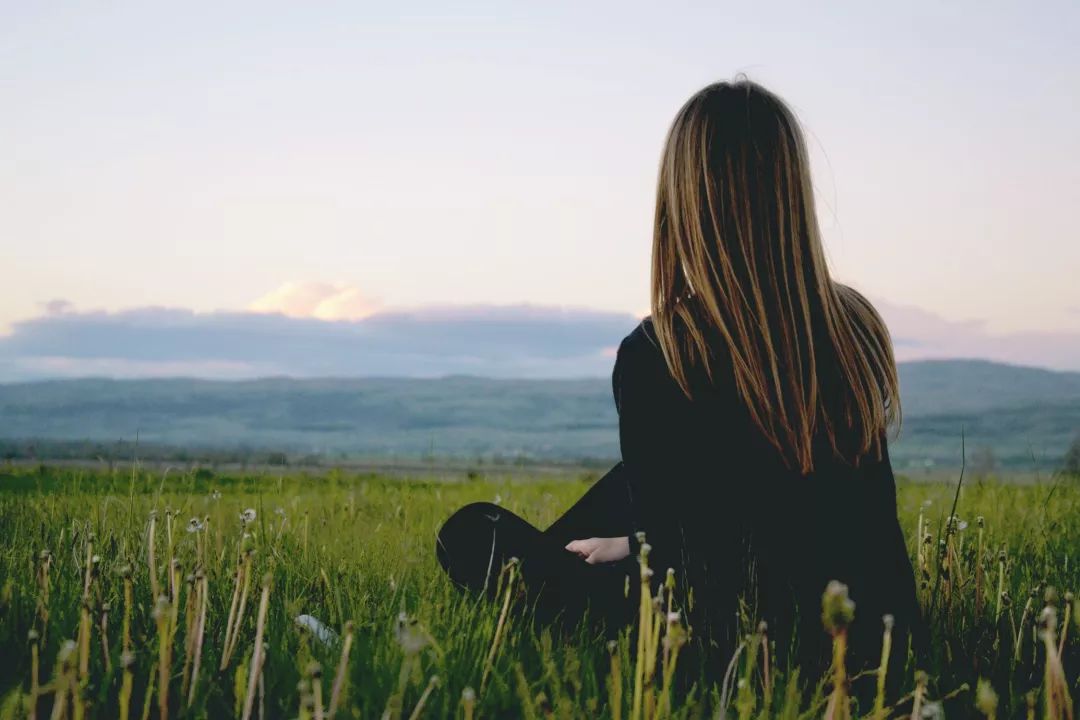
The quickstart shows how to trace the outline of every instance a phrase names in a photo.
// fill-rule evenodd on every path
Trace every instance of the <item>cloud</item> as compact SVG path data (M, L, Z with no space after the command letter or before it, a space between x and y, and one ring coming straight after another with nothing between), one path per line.
M955 358L976 358L1021 365L1029 365L1061 370L1080 370L1080 332L1035 332L990 333L982 321L950 321L923 309L876 300L875 304L889 327L898 361L911 360Z
M379 309L379 304L363 295L359 288L340 283L334 284L311 282L287 282L249 305L249 310L256 313L275 313L296 318L315 318L323 320L358 320L371 316Z
M607 376L612 369L613 349L638 320L629 314L524 305L508 306L438 306L409 310L370 311L375 306L346 285L291 284L253 303L254 311L199 313L184 309L148 307L117 312L81 312L62 302L50 304L47 314L15 324L10 335L0 338L0 381L87 376L134 377L189 376L228 379L285 375L300 377L337 376L393 376L432 377L453 374L523 378ZM877 305L892 330L898 359L976 358L1059 369L1080 370L1080 333L988 333L981 322L953 322L925 310L878 301Z
M148 377L188 375L215 378L263 377L272 375L315 376L404 376L427 377L461 374L501 377L575 377L607 375L611 369L609 351L638 321L626 314L528 306L441 307L380 313L357 320L330 320L251 312L198 313L174 308L145 308L116 312L67 312L16 323L10 335L0 339L0 380L85 376Z
M58 315L74 311L74 305L69 301L65 299L54 299L41 304L46 315Z

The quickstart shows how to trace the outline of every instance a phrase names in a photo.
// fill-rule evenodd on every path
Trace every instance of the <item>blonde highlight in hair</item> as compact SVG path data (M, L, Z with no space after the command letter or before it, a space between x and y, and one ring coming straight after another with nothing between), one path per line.
M720 351L728 359L737 392L752 420L789 466L807 474L813 470L815 438L824 436L836 454L855 464L865 454L880 454L885 428L900 421L898 379L888 330L869 302L857 292L830 279L815 212L806 145L795 117L779 98L753 82L742 80L711 85L692 97L677 114L668 136L659 173L653 247L651 302L654 328L668 368L686 395L695 395L695 376L714 384Z

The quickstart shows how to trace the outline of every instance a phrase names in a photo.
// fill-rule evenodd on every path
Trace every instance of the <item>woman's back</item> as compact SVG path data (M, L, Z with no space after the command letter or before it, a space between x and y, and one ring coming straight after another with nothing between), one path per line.
M715 364L712 381L700 384L692 399L684 393L667 368L650 319L644 321L621 343L613 378L613 388L620 415L620 439L629 477L635 526L650 528L651 563L658 572L672 566L682 587L693 589L683 597L692 626L717 646L716 656L723 657L751 627L740 627L736 617L742 614L746 623L766 620L781 651L794 636L802 643L794 659L818 665L825 648L820 618L822 592L832 579L847 583L856 606L856 623L852 630L853 654L861 660L876 661L880 648L882 615L889 613L897 619L899 631L919 620L912 571L896 515L895 487L884 439L880 456L868 455L853 463L837 456L830 441L821 434L814 443L814 470L807 474L792 468L761 432L744 407L721 359Z

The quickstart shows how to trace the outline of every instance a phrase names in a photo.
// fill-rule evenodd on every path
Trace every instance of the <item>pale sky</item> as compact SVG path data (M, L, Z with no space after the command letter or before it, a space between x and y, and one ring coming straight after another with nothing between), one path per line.
M911 2L793 3L415 3L399 10L394 3L22 3L0 0L0 330L45 312L44 303L62 298L81 311L157 306L205 311L285 308L278 300L333 285L330 303L304 300L286 309L316 317L358 317L373 308L526 303L642 313L647 309L649 253L656 167L665 131L679 105L703 84L744 72L790 101L809 133L827 247L836 275L886 302L923 309L948 321L984 321L989 332L1080 333L1080 137L1080 3Z

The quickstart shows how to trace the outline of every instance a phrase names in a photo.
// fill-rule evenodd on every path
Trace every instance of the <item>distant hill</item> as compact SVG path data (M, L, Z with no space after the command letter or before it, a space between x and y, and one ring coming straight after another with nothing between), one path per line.
M439 379L366 378L362 379L268 379L248 381L213 381L186 379L130 380L89 379L0 384L0 440L7 453L26 449L26 440L108 443L124 440L177 448L272 450L327 459L350 457L475 457L553 461L605 460L617 456L616 418L608 380L515 380L450 377ZM899 467L959 465L961 429L965 430L969 455L980 454L979 462L989 462L988 448L997 462L1007 467L1055 467L1080 429L1080 373L1057 372L978 361L908 362L900 366L905 422L902 439L893 445L893 460Z

